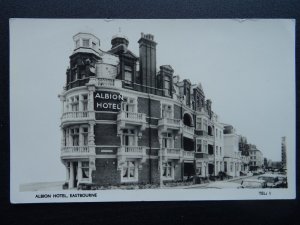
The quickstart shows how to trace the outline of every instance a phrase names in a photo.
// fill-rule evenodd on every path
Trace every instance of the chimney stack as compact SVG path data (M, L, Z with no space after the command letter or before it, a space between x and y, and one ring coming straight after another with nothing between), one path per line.
M157 44L154 40L154 36L151 34L147 34L141 33L141 37L138 42L139 44L139 54L140 76L140 83L143 87L143 91L146 92L155 94L156 89L156 46Z

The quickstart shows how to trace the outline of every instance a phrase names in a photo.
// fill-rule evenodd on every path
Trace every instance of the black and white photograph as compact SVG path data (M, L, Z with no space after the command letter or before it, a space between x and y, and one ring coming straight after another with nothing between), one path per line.
M46 19L10 19L10 199L12 203L87 202L214 200L239 200L292 199L296 198L295 145L295 20L291 19Z

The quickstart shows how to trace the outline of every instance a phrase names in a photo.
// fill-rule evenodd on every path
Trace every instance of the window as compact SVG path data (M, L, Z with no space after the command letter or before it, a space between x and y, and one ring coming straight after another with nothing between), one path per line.
M208 121L205 119L203 119L203 130L207 132L208 130Z
M88 144L88 128L87 127L83 127L82 130L83 144L85 146L89 145Z
M66 146L67 146L67 131L65 130L63 130L63 145Z
M125 146L136 146L135 141L135 133L133 129L124 129L123 132L122 141L122 145Z
M202 119L200 118L196 118L196 128L197 130L201 130L202 128Z
M170 77L168 76L164 76L164 85L163 89L164 87L164 92L166 96L170 96L171 94L171 86Z
M89 47L89 39L82 39L83 48L84 47Z
M92 42L92 46L95 50L96 46L96 43L94 42Z
M87 161L82 161L81 163L82 177L84 179L88 179L89 177L89 162Z
M216 146L216 155L218 155L218 146Z
M208 146L207 141L203 141L203 153L208 153Z
M201 106L200 98L199 95L197 95L196 100L197 109L198 108L202 107Z
M163 172L162 176L165 178L173 178L173 169L172 162L165 162L167 163L163 163Z
M122 181L136 181L137 179L137 174L138 176L137 169L137 163L134 161L126 161L122 168Z
M196 151L198 152L202 152L202 140L201 139L197 139L196 144Z
M78 40L80 39L76 40L75 45L76 48L79 48L80 44L80 40Z
M220 146L219 151L220 149L220 155L222 155L222 148Z
M124 101L122 103L122 110L128 112L135 112L135 106L134 99L130 98L124 98Z
M72 111L79 111L79 96L73 96L71 99Z
M172 134L170 133L163 133L162 136L163 136L162 143L162 147L165 148L172 148L173 146L173 141Z
M189 107L190 103L190 89L188 86L186 89L186 103Z
M197 162L196 165L196 172L198 175L202 175L202 162Z
M124 85L126 86L130 86L131 88L133 81L133 71L132 67L128 66L125 66L124 79L125 80Z
M79 146L79 128L72 128L71 131L72 142L72 146Z
M172 106L170 105L163 104L162 107L162 118L172 118L172 113L173 115L172 110Z
M233 172L233 163L230 163L230 172Z
M83 111L88 111L88 95L82 95L82 101Z

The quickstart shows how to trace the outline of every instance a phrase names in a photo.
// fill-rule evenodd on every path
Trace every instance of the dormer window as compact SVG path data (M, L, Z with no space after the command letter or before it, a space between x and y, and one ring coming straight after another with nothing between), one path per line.
M89 39L82 39L83 48L84 47L89 47Z
M80 44L80 40L78 40L80 39L76 40L75 46L77 47L75 48L79 48Z
M133 78L133 71L132 67L129 66L125 66L124 78L125 82L125 86L130 87L132 86Z

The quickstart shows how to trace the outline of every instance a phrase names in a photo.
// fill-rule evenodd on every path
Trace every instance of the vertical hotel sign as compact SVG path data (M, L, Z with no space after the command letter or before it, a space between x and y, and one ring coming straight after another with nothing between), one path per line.
M121 110L121 103L123 100L123 96L119 93L115 92L99 91L95 91L94 94L94 110L97 111L106 111L117 112Z

